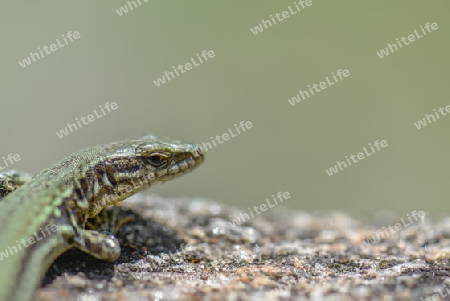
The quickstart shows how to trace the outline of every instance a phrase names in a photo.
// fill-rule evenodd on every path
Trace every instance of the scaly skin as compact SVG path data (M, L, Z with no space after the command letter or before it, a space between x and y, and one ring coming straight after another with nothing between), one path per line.
M198 145L169 140L154 136L147 136L140 139L118 142L89 148L69 156L41 172L31 179L25 174L14 172L0 174L0 197L5 196L0 202L0 220L3 228L0 234L0 301L25 301L30 300L52 262L62 253L75 246L99 259L113 261L120 256L120 247L117 240L112 235L86 229L86 222L88 218L96 217L104 208L117 203L143 189L178 177L193 169L203 162L204 154Z

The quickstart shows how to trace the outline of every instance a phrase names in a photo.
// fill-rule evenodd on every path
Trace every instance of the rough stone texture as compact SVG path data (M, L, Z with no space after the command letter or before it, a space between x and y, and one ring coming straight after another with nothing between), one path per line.
M383 213L369 221L353 218L344 213L314 214L275 207L250 219L241 225L232 225L229 221L248 211L224 206L215 202L202 199L165 199L155 195L140 194L122 203L124 216L134 214L136 220L123 226L118 235L122 248L122 255L116 263L106 263L92 258L76 250L72 250L60 257L47 273L44 283L37 293L37 300L67 300L88 301L113 300L366 300L449 300L450 290L450 263L450 218L433 220L429 217L410 221L406 214L402 216ZM367 244L363 241L375 235L375 231L386 236L381 241ZM395 230L396 222L403 226L400 231Z

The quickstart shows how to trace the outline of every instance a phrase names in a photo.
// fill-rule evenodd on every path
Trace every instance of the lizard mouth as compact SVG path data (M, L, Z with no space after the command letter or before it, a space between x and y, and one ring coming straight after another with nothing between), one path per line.
M190 172L197 168L205 160L205 155L201 148L197 147L191 151L179 153L174 155L172 162L165 168L157 172L158 177L160 181L165 181L173 179Z

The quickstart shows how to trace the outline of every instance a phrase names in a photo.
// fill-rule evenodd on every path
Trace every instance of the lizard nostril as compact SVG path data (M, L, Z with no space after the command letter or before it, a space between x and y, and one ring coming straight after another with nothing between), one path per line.
M195 151L197 152L195 153L199 156L202 156L203 155L203 151L202 151L201 147L197 147Z

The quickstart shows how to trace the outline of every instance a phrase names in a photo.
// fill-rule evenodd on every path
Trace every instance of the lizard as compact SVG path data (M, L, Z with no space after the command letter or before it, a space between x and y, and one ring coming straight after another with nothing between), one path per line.
M64 158L50 167L43 170L33 177L26 173L14 171L0 173L0 220L3 228L0 234L0 301L29 301L42 281L46 271L59 255L71 248L77 248L101 260L114 261L120 256L120 247L117 239L110 233L88 229L89 219L96 218L109 206L113 205L146 188L177 178L199 166L204 160L204 153L199 145L173 140L152 135L148 135L138 139L121 141L87 148Z

